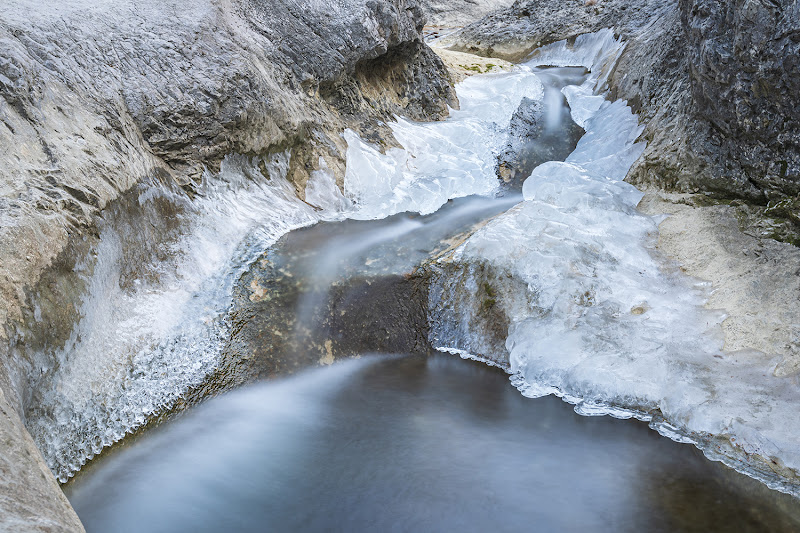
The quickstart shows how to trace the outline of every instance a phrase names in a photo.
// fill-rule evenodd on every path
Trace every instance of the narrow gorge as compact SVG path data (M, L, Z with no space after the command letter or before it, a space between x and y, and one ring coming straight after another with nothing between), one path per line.
M797 1L519 0L515 2L235 0L44 3L10 0L0 19L0 217L0 531L249 531L397 530L794 531L800 528L800 384L799 79L800 7Z

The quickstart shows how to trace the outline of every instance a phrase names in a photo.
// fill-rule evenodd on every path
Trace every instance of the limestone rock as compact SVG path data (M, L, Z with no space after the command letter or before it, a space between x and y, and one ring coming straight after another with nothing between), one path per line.
M426 15L427 24L443 27L459 27L473 22L496 10L509 7L514 0L421 0L421 6Z
M12 406L7 401L1 388L0 390L0 474L0 530L9 533L49 532L54 533L77 533L85 531L77 516L52 475L35 445Z

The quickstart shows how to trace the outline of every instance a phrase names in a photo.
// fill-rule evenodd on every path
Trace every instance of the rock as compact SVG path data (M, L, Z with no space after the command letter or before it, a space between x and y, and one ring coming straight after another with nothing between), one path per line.
M800 298L800 250L792 245L753 235L746 205L708 204L705 196L668 193L652 190L645 195L639 206L640 210L653 215L669 214L659 226L658 249L679 262L682 271L691 276L713 282L714 289L706 305L712 309L725 309L726 317L722 324L726 352L736 352L746 355L748 360L760 358L765 369L772 368L776 354L782 358L774 372L780 376L796 375L800 370L800 308L797 304Z
M451 255L444 255L436 261L425 266L430 276L429 295L429 321L432 326L431 337L435 347L443 347L462 351L506 369L509 369L509 353L505 345L515 308L521 301L531 299L527 286L509 272L485 261L471 261L455 260ZM534 303L526 301L527 306L532 307Z
M694 149L708 164L712 178L722 185L743 180L759 192L766 201L800 194L800 26L800 4L792 0L757 2L742 0L721 3L707 0L681 0L680 8L690 69L691 91L696 115L711 125L701 147ZM735 189L726 187L723 191L735 196L740 196Z
M442 60L447 67L453 82L458 83L473 75L506 71L511 70L512 64L504 60L492 58L487 58L467 53L452 51L434 46L432 49Z
M612 27L625 34L632 32L644 26L663 11L665 5L676 4L677 0L662 1L654 0L644 0L636 2L629 0L604 0L591 4L583 0L523 0L515 2L510 8L497 11L466 27L461 31L441 40L440 45L449 49L505 59L516 63L525 58L536 48L560 40L573 38L578 35Z
M426 16L427 24L443 27L459 27L473 22L496 10L510 6L514 0L421 0L421 6Z
M0 445L2 449L0 456L0 530L9 533L30 533L34 532L69 533L83 532L84 528L64 495L13 407L7 401L1 388L0 391Z
M496 171L499 179L515 190L521 190L523 182L537 166L548 161L564 161L575 148L579 140L585 132L572 118L566 99L560 92L563 85L557 82L559 78L548 76L549 69L541 69L540 73L545 83L546 96L543 102L524 98L513 115L509 126L508 141L500 154L498 154ZM579 85L586 72L582 69L577 69L575 82ZM562 72L567 69L557 69Z

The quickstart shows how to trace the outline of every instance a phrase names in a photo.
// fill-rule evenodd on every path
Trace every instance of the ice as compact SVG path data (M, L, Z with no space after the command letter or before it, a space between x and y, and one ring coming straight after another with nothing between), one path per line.
M138 198L145 222L149 216L163 222L163 215L155 210L159 200L182 205L184 226L173 242L161 243L160 249L169 256L167 260L154 259L152 264L137 265L143 275L129 286L121 286L128 267L119 222L108 212L103 223L95 263L85 265L88 287L80 309L81 317L65 347L42 359L58 361L58 370L41 378L50 385L37 387L37 409L28 416L28 427L54 473L63 483L89 459L151 417L167 410L192 387L200 384L214 369L227 334L226 316L230 303L233 284L244 269L267 247L288 231L324 219L339 218L347 203L341 194L332 194L336 184L325 167L312 175L307 200L321 204L317 209L299 200L285 176L290 154L282 152L265 163L269 176L263 176L256 162L244 157L227 157L218 175L207 174L195 201L189 202L179 193L172 193L159 186L143 188Z
M705 308L709 286L684 275L652 250L659 218L645 216L635 209L642 194L622 179L644 148L636 141L642 129L625 102L599 101L605 74L622 49L608 32L586 37L572 48L560 42L537 54L532 61L539 64L586 65L595 60L590 81L582 87L565 89L573 114L588 131L565 162L549 162L537 167L523 185L524 202L482 227L457 250L451 259L461 265L490 265L490 278L462 281L464 288L490 283L500 295L513 283L527 287L524 297L502 302L509 322L505 346L514 384L528 397L555 394L576 405L578 414L634 417L647 421L661 434L682 442L694 442L708 454L783 491L800 494L791 478L800 468L800 414L795 407L800 401L796 380L774 377L771 366L763 364L764 355L724 352L720 326L724 314ZM464 337L441 349L453 351L477 344L463 322L447 326ZM449 315L470 324L481 317ZM475 299L474 291L464 289L460 298Z
M542 99L543 85L528 67L520 67L509 73L470 77L457 86L461 109L451 111L451 116L443 122L418 123L401 118L390 125L397 140L404 148L389 148L385 154L363 141L352 130L344 133L348 144L345 195L355 203L354 218L375 219L406 211L428 214L434 212L449 199L474 195L491 195L499 189L495 170L495 156L505 142L508 125L523 97Z

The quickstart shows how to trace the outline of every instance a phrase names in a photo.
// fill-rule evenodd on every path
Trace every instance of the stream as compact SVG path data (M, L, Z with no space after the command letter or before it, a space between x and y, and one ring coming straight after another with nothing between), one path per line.
M287 379L260 384L214 400L97 465L68 489L68 497L89 532L352 531L447 531L740 532L791 532L800 527L800 513L793 498L775 492L702 456L695 448L665 439L638 421L579 416L557 398L526 399L511 387L504 373L473 362L439 354L430 358L373 356L309 371Z
M342 193L322 161L300 202L284 179L289 155L277 154L260 174L252 161L231 156L190 215L190 229L173 244L181 250L178 274L129 290L118 289L119 238L109 226L85 315L61 361L54 391L41 391L43 407L31 416L32 434L62 482L79 473L65 490L88 531L521 531L795 531L800 529L800 508L794 495L798 486L756 459L778 457L791 472L800 458L792 429L800 420L790 409L795 392L722 350L721 313L703 308L710 287L687 277L653 250L659 220L636 211L642 193L622 180L643 149L639 122L625 102L606 100L605 80L625 46L609 30L548 46L513 72L472 77L458 86L461 108L441 123L419 124L400 118L390 126L401 147L381 151L347 130L347 168ZM186 392L207 382L215 372L226 378L213 394L243 383L249 385L207 401L83 466L101 451L171 409ZM540 128L536 139L519 133Z

